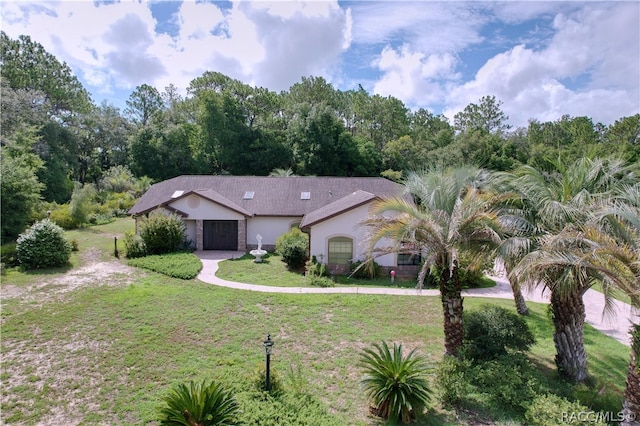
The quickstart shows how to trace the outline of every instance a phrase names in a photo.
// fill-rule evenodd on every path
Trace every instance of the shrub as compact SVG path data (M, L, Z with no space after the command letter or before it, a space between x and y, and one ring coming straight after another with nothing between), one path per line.
M524 412L529 401L534 398L541 389L541 385L537 378L535 369L523 354L510 354L499 358L476 364L467 370L467 380L475 387L477 391L485 395L489 402L498 406L502 409L516 410L520 413Z
M191 253L178 252L161 255L152 255L139 258L131 259L127 262L129 265L146 269L176 278L188 280L196 277L202 268L202 263L198 257Z
M165 399L166 407L161 409L161 425L182 425L189 426L196 425L207 426L236 424L236 419L239 412L239 407L232 395L224 390L221 385L214 382L208 383L204 380L200 385L191 381L189 385L181 384L175 387Z
M64 233L63 229L48 219L37 222L23 234L19 236L17 241L16 252L20 265L26 269L34 269L63 266L69 263L71 249L71 245L64 237Z
M309 276L322 277L329 276L329 272L327 269L327 265L323 263L318 263L316 256L312 256L311 260L307 261L305 265L306 275Z
M164 214L160 212L155 212L140 224L140 235L145 244L147 254L162 254L177 251L184 245L186 228L184 222L178 215L172 214Z
M8 267L13 267L19 265L17 254L17 244L15 242L3 244L0 248L0 262L4 265Z
M125 247L126 257L130 259L142 257L146 256L146 246L141 236L133 232L130 231L125 233L124 241Z
M355 278L374 278L379 277L382 273L382 267L376 262L372 260L367 264L361 267L364 262L360 260L355 262L350 262L349 266L350 268L351 276Z
M275 246L276 252L282 256L283 260L288 266L291 269L301 269L307 260L308 256L308 250L309 236L297 228L292 228L289 232L281 235L276 241Z
M522 317L499 306L485 304L477 311L465 312L464 319L464 337L465 343L464 356L476 360L485 360L494 359L507 353L508 349L515 351L527 351L535 343L535 339L526 322Z
M591 410L577 402L572 402L562 397L552 394L546 394L544 395L536 395L528 405L524 414L527 424L534 426L555 426L561 424L584 424L605 425L605 422L595 417L586 417L578 418L579 414L591 413Z
M253 381L254 390L261 392L266 392L266 369L264 365L260 365L255 369ZM270 394L275 396L281 395L284 390L279 374L272 368L270 368Z
M66 230L70 230L78 228L79 225L76 220L72 217L69 204L64 204L57 206L50 211L49 219L59 226Z
M309 285L314 286L326 288L327 287L333 287L336 285L335 284L330 278L326 277L312 275L308 275L310 276L307 276L307 281Z
M440 401L446 406L457 405L461 403L464 396L468 394L470 385L466 379L466 372L470 366L469 360L464 360L451 356L445 356L438 366L436 373L436 382L440 397Z
M91 212L93 201L96 195L96 191L94 186L90 184L81 185L76 183L70 202L70 214L74 221L79 225L83 225L89 222L89 216Z
M422 415L424 409L430 398L430 390L427 375L428 368L423 357L417 354L416 348L403 357L402 346L394 343L392 352L385 341L380 344L373 344L375 350L370 348L364 349L361 355L360 365L364 368L365 376L360 382L377 415L385 419L407 423Z

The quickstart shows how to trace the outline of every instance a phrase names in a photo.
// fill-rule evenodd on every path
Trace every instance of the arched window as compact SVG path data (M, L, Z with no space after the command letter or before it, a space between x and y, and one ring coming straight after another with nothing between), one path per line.
M331 264L347 265L352 260L353 256L353 239L346 237L335 237L329 239L328 246L328 263Z

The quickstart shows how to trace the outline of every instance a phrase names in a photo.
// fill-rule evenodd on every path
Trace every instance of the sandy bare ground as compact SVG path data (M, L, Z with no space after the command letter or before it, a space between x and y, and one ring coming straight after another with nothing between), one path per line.
M64 426L81 424L85 422L83 415L73 414L77 412L101 412L94 396L86 391L87 384L95 389L103 379L102 375L93 368L91 359L96 359L109 343L104 341L88 341L79 331L71 341L64 342L39 338L40 330L34 328L29 341L2 339L0 399L4 407L14 407L11 412L30 412L29 407L39 403L37 395L45 393L53 400L58 400L60 404L52 404L48 407L49 415L45 418L8 421L6 412L0 413L0 424ZM90 250L82 256L83 266L61 274L39 276L37 283L26 286L15 285L3 277L0 289L0 301L3 306L10 302L26 309L41 307L52 302L64 301L77 290L99 286L122 287L129 285L145 273L140 270L130 267L118 260L101 261L98 250ZM17 387L30 387L35 398L27 400L8 391ZM106 417L104 425L112 423ZM79 384L75 389L70 383Z

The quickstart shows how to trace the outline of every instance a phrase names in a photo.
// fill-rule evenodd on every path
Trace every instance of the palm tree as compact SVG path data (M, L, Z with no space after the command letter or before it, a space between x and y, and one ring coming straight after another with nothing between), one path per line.
M361 382L363 388L369 399L374 405L374 409L377 415L394 423L399 420L403 423L409 423L421 415L430 398L430 392L428 377L428 367L423 356L417 354L417 349L412 350L404 357L402 346L395 343L391 351L385 341L380 344L373 344L375 350L370 348L364 349L361 355L360 365L364 368L365 375Z
M471 259L488 256L501 240L502 229L496 212L493 208L493 195L479 190L487 178L487 172L473 167L462 167L449 170L437 170L410 174L405 183L406 192L414 197L415 203L402 198L383 199L374 205L371 218L363 222L371 228L369 252L371 259L385 254L404 252L403 246L411 246L413 254L424 256L424 263L418 276L418 288L422 287L426 275L430 272L435 278L440 291L444 316L445 352L449 355L457 355L463 341L463 302L458 260L461 251L465 251Z
M583 256L583 261L589 261L591 266L600 271L605 279L609 280L618 288L629 296L633 305L640 310L640 182L634 185L624 186L612 204L601 208L601 214L595 216L599 219L597 226L589 228L582 234L592 242L592 247L587 256ZM631 352L623 404L623 426L637 424L631 420L640 420L640 324L633 324L630 331L631 337Z
M568 252L582 250L581 242L565 240L564 233L579 229L588 222L596 206L606 203L625 182L632 181L635 177L620 160L581 159L566 168L559 166L556 173L546 174L530 166L523 166L515 172L514 186L522 192L524 200L529 205L535 229L532 233L532 251L522 257L510 275L513 279L532 285L541 285L549 291L554 324L554 341L556 348L556 363L560 374L579 383L587 378L587 360L583 339L585 312L582 296L601 277L597 271L585 267L580 263L563 257ZM605 305L609 307L611 294L605 286Z

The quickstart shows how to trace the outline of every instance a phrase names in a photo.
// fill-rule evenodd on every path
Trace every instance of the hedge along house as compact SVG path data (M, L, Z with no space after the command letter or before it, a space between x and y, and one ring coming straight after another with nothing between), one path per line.
M179 214L185 222L187 237L198 250L219 250L248 251L257 247L257 235L262 235L262 247L267 250L273 249L277 238L294 227L299 227L310 235L309 253L328 266L333 273L343 273L348 271L349 261L364 260L368 249L366 242L366 228L359 224L368 216L373 202L382 197L402 196L404 186L382 178L360 177L271 177L239 176L192 176L184 175L152 185L129 212L136 220L157 210ZM375 260L386 269L395 268L410 274L415 270L415 257L400 255L385 255Z

